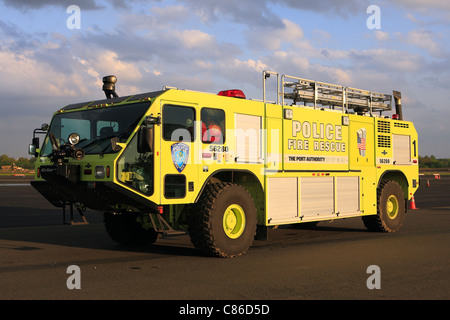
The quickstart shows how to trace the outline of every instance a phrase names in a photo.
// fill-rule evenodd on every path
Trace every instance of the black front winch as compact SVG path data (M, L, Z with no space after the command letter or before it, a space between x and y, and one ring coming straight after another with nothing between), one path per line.
M39 167L41 177L46 180L56 185L63 183L69 182L76 183L80 180L80 165L75 165L62 163L55 165L47 165Z

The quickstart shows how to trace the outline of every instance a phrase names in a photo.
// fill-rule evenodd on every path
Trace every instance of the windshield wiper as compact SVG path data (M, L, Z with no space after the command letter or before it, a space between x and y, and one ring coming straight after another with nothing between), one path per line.
M102 158L104 154L108 148L111 148L111 150L115 151L112 149L112 143L110 140L110 142L99 154ZM111 139L112 141L112 138L115 136L112 136Z
M107 136L109 137L105 137L92 141L86 145L81 148L85 149L89 147L91 147L100 143L102 143L107 139L109 139L115 136Z

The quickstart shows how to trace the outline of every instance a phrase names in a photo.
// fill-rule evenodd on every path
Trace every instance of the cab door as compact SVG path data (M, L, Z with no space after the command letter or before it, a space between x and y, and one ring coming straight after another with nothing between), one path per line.
M197 183L197 167L195 159L195 147L196 131L197 109L195 104L178 103L163 101L161 103L162 124L161 129L160 168L161 204L173 204L190 202Z

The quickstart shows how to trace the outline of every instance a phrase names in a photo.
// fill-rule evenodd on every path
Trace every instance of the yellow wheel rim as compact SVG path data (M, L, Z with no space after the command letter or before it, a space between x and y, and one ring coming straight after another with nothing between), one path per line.
M386 210L388 215L390 219L394 219L397 217L399 210L399 203L397 199L394 195L391 195L388 199L386 206Z
M245 228L245 223L246 223L244 210L238 205L232 203L225 211L223 218L223 228L225 233L229 238L234 239L238 238L243 232Z

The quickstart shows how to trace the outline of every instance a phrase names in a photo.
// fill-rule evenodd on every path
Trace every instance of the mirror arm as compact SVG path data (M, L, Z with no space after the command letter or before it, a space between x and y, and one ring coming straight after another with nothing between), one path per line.
M160 125L161 123L161 116L159 115L156 117L155 117L151 115L145 118L144 123L147 126L153 124Z
M40 148L39 138L35 136L37 135L35 134L46 134L47 131L49 127L49 125L45 123L39 128L37 128L33 130L33 137L32 142L29 146L28 154L36 156L37 157L40 151L39 146Z

